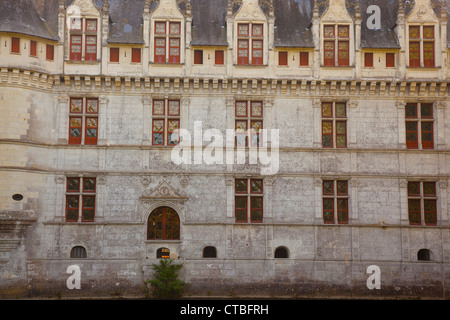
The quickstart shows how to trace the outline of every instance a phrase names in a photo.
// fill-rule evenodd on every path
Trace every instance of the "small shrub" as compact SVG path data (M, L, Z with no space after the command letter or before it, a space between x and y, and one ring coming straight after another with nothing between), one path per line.
M178 271L182 268L183 264L176 264L173 259L161 259L159 264L153 264L154 275L153 279L148 281L152 287L154 296L161 299L174 299L179 298L182 296L186 283L178 279Z

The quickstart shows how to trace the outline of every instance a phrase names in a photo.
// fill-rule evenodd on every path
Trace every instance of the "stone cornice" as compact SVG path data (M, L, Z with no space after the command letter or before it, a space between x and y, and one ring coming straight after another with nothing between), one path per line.
M0 84L10 84L40 89L90 93L99 91L103 94L123 93L156 94L233 94L290 96L299 97L321 97L338 96L367 98L409 97L407 98L446 100L449 94L448 81L412 80L401 80L397 81L383 80L348 79L343 80L323 79L261 79L194 77L172 77L144 76L140 77L122 76L59 75L54 75L27 70L5 68L0 68Z

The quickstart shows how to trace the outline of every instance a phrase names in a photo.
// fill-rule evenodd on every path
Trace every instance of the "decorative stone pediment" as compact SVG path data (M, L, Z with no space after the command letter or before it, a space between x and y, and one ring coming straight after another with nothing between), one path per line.
M183 201L187 200L187 197L185 193L176 191L170 184L165 181L161 182L156 188L148 193L148 194L141 197L141 200L145 201L152 200L179 200Z
M158 6L155 10L152 15L152 19L183 19L184 17L177 4L177 0L160 0Z
M259 0L244 0L241 7L237 13L236 14L235 19L241 21L265 21L266 17L264 13L259 4Z
M94 15L96 16L100 15L100 8L99 8L94 4L92 0L74 0L72 4L68 7L67 12L68 16L83 16L87 15L90 16Z
M347 9L345 0L329 0L328 8L325 12L322 17L322 22L351 22L353 21Z
M434 12L431 1L429 0L416 0L414 6L407 19L408 24L409 23L421 23L419 24L428 23L437 23L438 19Z

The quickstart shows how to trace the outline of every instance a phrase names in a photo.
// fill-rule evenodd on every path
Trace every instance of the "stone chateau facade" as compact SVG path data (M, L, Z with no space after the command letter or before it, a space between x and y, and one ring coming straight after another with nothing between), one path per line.
M145 297L145 280L152 278L152 264L169 257L183 264L181 278L188 283L185 296L258 297L351 297L450 298L450 223L449 218L450 138L449 83L450 31L448 25L449 0L102 0L2 0L0 10L0 297ZM190 133L193 144L183 149L182 155L192 155L180 163L173 161L177 143L191 141L181 132ZM249 161L252 150L267 151L273 172L264 172L267 163ZM232 156L218 148L211 152L212 141L221 142L221 136ZM226 138L227 129L235 134Z

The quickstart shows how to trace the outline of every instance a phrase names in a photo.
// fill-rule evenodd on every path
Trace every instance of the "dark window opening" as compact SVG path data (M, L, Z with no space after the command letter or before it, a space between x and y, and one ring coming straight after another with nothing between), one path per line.
M216 248L211 246L208 246L203 249L203 258L216 258L217 256L217 252Z
M285 247L278 247L275 251L275 258L289 258L289 256L288 249Z
M70 258L87 258L87 253L85 248L81 246L77 246L73 247L70 254Z
M419 249L417 256L419 261L430 261L431 259L431 251L428 249L421 249L420 251Z

